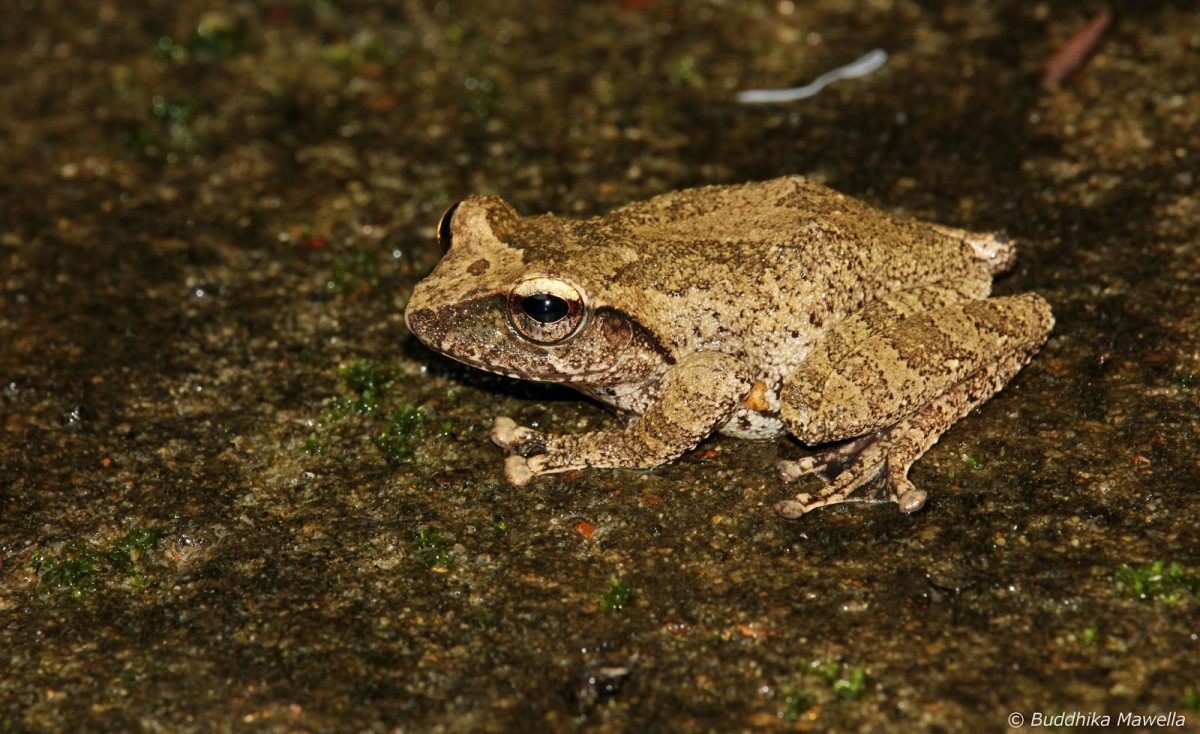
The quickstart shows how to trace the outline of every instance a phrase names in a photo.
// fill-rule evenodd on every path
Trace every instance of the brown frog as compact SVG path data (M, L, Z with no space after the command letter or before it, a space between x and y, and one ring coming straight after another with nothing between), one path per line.
M1003 234L980 234L887 214L800 176L755 183L680 190L582 221L548 215L523 217L497 196L470 196L447 211L438 228L444 259L415 289L404 314L409 327L428 347L474 367L513 377L568 385L627 416L625 428L570 435L540 432L497 417L491 438L511 454L504 465L507 480L520 485L539 475L591 467L650 468L675 459L713 433L764 439L787 431L819 453L776 465L783 480L813 472L826 482L822 488L775 505L780 514L794 518L814 508L846 501L896 502L904 513L921 509L927 496L907 479L908 468L957 420L1003 387L1044 343L1054 323L1047 302L1034 293L989 299L993 276L1012 267L1015 249Z

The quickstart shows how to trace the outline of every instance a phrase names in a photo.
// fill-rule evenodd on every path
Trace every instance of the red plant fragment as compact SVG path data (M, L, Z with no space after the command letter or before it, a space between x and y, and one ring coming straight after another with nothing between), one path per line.
M1112 20L1112 12L1105 10L1091 20L1064 45L1046 62L1041 83L1042 88L1049 90L1056 89L1088 58Z

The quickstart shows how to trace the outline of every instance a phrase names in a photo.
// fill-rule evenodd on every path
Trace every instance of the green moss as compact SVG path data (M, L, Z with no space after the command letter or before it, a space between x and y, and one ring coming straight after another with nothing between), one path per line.
M387 394L399 379L399 370L393 362L375 362L364 359L359 359L338 369L338 375L346 389L352 393L351 397L340 399L334 402L334 412L361 415L374 413L379 410Z
M990 470L994 472L999 465L1003 464L1006 457L1006 447L1001 445L992 453L972 452L960 452L960 465L951 465L946 472L946 480L952 483L965 479L971 472L985 472Z
M96 549L77 542L68 543L58 555L38 554L33 557L33 565L43 587L71 589L77 596L94 588L104 579L111 576L119 576L136 588L144 588L152 583L152 578L148 576L142 563L147 553L158 548L165 533L164 529L157 527L139 527L131 530L107 547Z
M326 282L326 289L343 297L356 293L368 292L377 287L380 279L379 273L380 253L375 248L357 247L337 254L331 263L329 276Z
M600 595L600 605L609 613L620 611L632 604L636 597L634 589L629 585L613 576L610 580L609 589Z
M850 667L842 662L814 660L809 662L798 661L797 666L800 671L797 679L780 688L784 693L785 706L780 714L782 718L794 721L802 713L822 698L829 698L829 694L819 694L814 688L814 677L823 682L828 688L834 698L846 701L856 701L862 699L867 690L868 679L864 666ZM820 685L816 684L815 688L820 690Z
M163 61L185 61L193 59L206 60L224 60L236 57L243 53L245 42L245 29L224 16L213 14L204 20L183 43L179 43L168 36L161 37L155 46L153 53L155 57Z
M414 542L413 549L417 562L423 567L431 570L446 571L453 567L453 559L447 550L447 542L439 531L428 531L421 530Z
M818 675L824 680L826 684L831 685L839 676L842 666L836 662L826 662L818 660L814 660L808 663L808 667L810 671Z
M66 545L57 557L39 553L33 557L33 566L43 586L54 588L67 588L80 591L94 587L99 570L97 554L91 549L76 542L72 542Z
M839 698L846 700L858 700L866 690L866 679L865 668L861 666L850 668L841 663L833 662L812 661L809 665L811 670L821 676Z
M318 437L316 433L310 433L304 443L303 452L309 456L321 456L325 454L325 447Z
M695 59L689 57L685 57L678 60L672 73L670 80L671 85L675 87L681 87L686 86L689 82L698 77L698 68Z
M1200 713L1200 690L1195 686L1187 688L1180 701L1181 706Z
M802 715L816 704L816 695L811 691L793 686L783 686L782 693L784 705L780 712L780 718L790 722L794 722L800 719Z
M867 680L864 667L860 666L848 669L831 684L835 695L839 698L850 701L859 700L865 692Z
M142 571L139 561L146 551L153 550L158 548L166 532L161 528L155 527L140 527L129 531L126 535L117 540L112 547L107 550L105 554L106 559L118 570L127 575L142 575Z
M393 412L389 421L374 438L375 445L389 462L393 464L403 463L411 459L417 443L426 438L425 419L424 409L408 404Z
M339 369L338 374L345 386L359 395L372 395L381 396L393 387L399 378L398 369L394 364L389 362L374 362L364 359L359 359Z
M372 443L390 464L403 464L411 460L420 444L434 436L452 436L454 423L444 419L435 426L429 426L425 409L407 402L396 409L389 406L389 396L402 374L393 362L380 362L358 359L338 369L338 374L348 395L344 395L331 401L322 417L323 428L352 416L364 417L383 414L382 420L363 427L370 431ZM324 453L321 434L317 432L307 438L304 445L305 452L310 455Z
M1176 604L1200 591L1200 577L1186 569L1179 563L1167 563L1161 559L1149 564L1140 566L1123 565L1115 572L1115 588L1118 595L1128 598L1135 598L1145 601L1160 601L1167 604Z
M400 409L393 413L391 424L398 432L411 433L421 430L424 424L426 416L423 409L410 404L406 404Z

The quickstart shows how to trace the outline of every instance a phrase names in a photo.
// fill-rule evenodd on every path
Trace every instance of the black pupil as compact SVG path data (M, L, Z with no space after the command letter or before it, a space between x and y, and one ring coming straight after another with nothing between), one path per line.
M454 215L461 201L451 206L442 217L438 226L438 241L443 252L447 251L451 245L452 234L451 225Z
M526 314L536 321L547 324L557 322L567 315L569 308L567 303L564 299L548 294L538 294L522 299L521 305Z

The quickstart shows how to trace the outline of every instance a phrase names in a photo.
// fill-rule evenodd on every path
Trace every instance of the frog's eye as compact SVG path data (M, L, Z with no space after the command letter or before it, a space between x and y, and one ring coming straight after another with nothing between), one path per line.
M450 206L441 217L437 229L437 238L443 255L449 250L452 240L452 235L451 226L454 214L461 203L461 200Z
M564 341L578 332L585 319L586 310L583 297L575 287L566 282L550 278L539 277L523 281L511 292L509 300L509 314L512 325L523 337L540 344L552 344Z
M538 294L522 298L521 306L525 313L531 318L543 324L552 324L566 317L569 311L569 305L565 300L557 296L549 294Z

